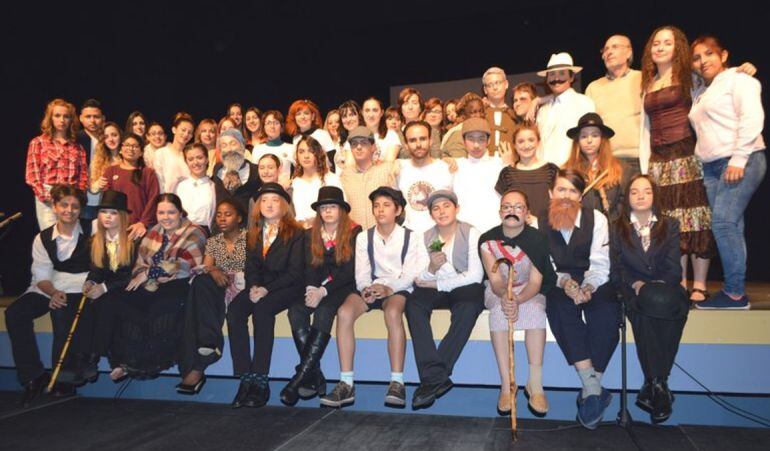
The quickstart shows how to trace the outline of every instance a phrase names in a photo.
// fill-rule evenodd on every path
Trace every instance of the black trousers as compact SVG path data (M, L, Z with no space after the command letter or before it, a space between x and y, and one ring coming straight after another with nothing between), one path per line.
M637 353L645 378L668 377L674 362L687 318L668 320L650 317L635 311L629 311L629 319L631 323L634 336Z
M114 335L118 325L118 318L120 311L120 298L125 290L121 290L109 291L93 302L95 322L93 338L91 348L91 352L100 356L107 356L113 366L117 363L112 360L111 353L111 349Z
M197 351L199 347L206 347L223 349L224 341L222 330L225 319L225 288L219 287L209 274L201 274L194 278L185 308L180 360L179 365L180 372L184 377L192 370L204 371L206 366L200 362L199 355Z
M250 373L269 374L274 337L275 316L282 311L287 309L304 295L304 287L294 286L271 292L254 304L249 298L249 289L244 289L230 304L226 316L234 373L238 376ZM250 315L252 319L253 331L253 359L249 349L249 336L247 322Z
M11 342L12 352L19 382L24 385L43 373L45 367L41 361L34 329L34 320L50 312L53 329L52 362L52 368L56 364L76 313L82 294L78 293L67 293L67 305L62 308L53 310L49 308L50 298L37 293L31 292L23 295L14 301L5 311L6 328ZM93 313L90 301L87 300L68 351L68 358L79 353L87 352L90 347L93 323Z
M556 287L552 288L547 295L546 312L551 330L568 363L572 365L579 361L590 359L595 370L599 372L604 372L618 344L619 338L620 312L620 305L610 284L604 284L597 289L589 302L575 306L574 301L565 294L564 290Z
M315 309L307 307L304 303L304 296L300 297L297 302L295 302L289 307L288 316L292 330L297 330L307 328L311 326L310 318L311 314L313 315L312 322L312 328L329 335L338 309L349 295L356 292L355 284L348 284L330 293L320 301L319 305Z
M405 311L421 383L428 384L440 383L451 375L454 366L469 338L478 317L484 307L483 285L475 283L454 289L450 292L441 292L437 290L416 287L406 305ZM433 336L430 320L433 309L447 309L451 310L451 323L448 331L437 349Z

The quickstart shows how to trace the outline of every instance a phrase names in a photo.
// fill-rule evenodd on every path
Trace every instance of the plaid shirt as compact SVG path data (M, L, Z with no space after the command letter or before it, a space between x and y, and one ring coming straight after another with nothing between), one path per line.
M49 186L60 184L73 185L82 190L86 191L88 180L88 169L85 151L81 145L75 142L67 142L63 144L47 135L40 135L30 142L28 149L25 178L26 182L32 189L36 198L42 202L50 202Z
M189 278L194 269L202 266L204 251L206 244L206 238L203 230L186 219L182 219L180 226L169 236L169 242L163 253L163 260L172 262L177 265L177 272L173 275L175 279ZM133 272L134 276L143 271L148 271L153 264L152 258L162 246L164 232L161 225L157 224L149 230L141 242L135 266Z

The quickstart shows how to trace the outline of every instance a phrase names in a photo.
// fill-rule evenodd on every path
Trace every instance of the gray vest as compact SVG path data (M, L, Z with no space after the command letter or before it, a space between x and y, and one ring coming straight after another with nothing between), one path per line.
M461 273L468 271L469 236L471 225L462 221L458 221L458 225L454 237L454 244L452 256L452 264L457 271ZM424 233L425 245L429 250L430 244L437 238L441 239L436 225Z

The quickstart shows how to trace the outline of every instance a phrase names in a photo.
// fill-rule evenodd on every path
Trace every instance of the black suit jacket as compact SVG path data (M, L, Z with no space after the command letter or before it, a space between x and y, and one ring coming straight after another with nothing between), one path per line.
M264 287L270 292L292 286L303 286L304 254L304 233L300 229L285 244L279 235L273 242L264 258L262 254L263 245L261 235L259 238L254 249L248 250L245 268L246 290L255 285Z
M222 162L214 166L212 179L216 185L217 197L218 201L225 197L218 197L221 195L236 199L241 203L244 210L248 212L250 200L255 197L261 186L261 182L259 178L257 165L246 161L249 166L249 177L246 183L236 189L234 193L230 193L225 187L223 182L218 175L219 171L223 166Z
M336 260L336 253L334 248L324 253L324 261L320 266L315 267L311 265L312 258L311 245L311 229L305 230L305 285L319 287L330 275L333 279L324 286L329 294L349 284L355 284L355 247L357 235L361 232L362 228L357 225L351 233L351 244L353 252L350 259L341 265L337 265Z
M91 151L91 136L83 130L78 131L76 139L77 143L81 145L84 149L86 154L87 164L89 168L89 177L90 175Z
M667 230L662 241L658 243L653 239L647 251L643 250L640 238L632 228L631 232L631 245L621 238L617 226L613 227L611 238L611 280L615 286L628 300L636 295L631 287L637 281L648 282L658 280L674 285L678 284L681 280L681 259L679 222L675 219L667 217L666 224L656 223L653 227L651 233L655 233L656 228L666 226Z
M104 260L101 269L91 262L90 270L86 280L92 281L97 284L104 283L108 291L121 290L125 289L132 277L132 271L136 258L136 254L139 246L137 242L129 265L123 266L119 266L115 272L111 271L109 264L109 259L105 252Z

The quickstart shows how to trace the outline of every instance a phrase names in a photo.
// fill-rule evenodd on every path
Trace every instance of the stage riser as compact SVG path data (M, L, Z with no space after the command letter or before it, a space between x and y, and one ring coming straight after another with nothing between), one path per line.
M742 394L770 394L770 345L757 345L681 344L676 361L714 392ZM466 346L455 368L452 378L455 383L461 384L499 386L499 374L490 341L470 340ZM356 380L382 382L389 380L390 371L387 355L386 339L357 339L355 374ZM579 380L573 368L568 366L556 343L547 342L543 372L545 387L564 388L575 388L579 386ZM274 344L270 376L276 378L290 378L298 361L297 352L290 338L277 337ZM700 392L705 391L675 366L668 382L675 391ZM634 345L628 344L628 383L630 388L638 388L643 380ZM618 347L604 376L603 384L610 389L620 389L620 348ZM339 373L336 343L333 338L322 360L322 369L328 377L337 378ZM516 342L516 378L523 383L527 380L526 350L523 342ZM208 375L232 376L232 362L226 345L223 358L207 370ZM0 332L0 367L14 367L7 332ZM409 382L418 382L418 374L414 362L411 341L407 341L405 379ZM44 362L50 363L51 333L40 332L37 336L40 351ZM100 370L108 370L106 359L102 359ZM168 374L177 374L175 367Z

